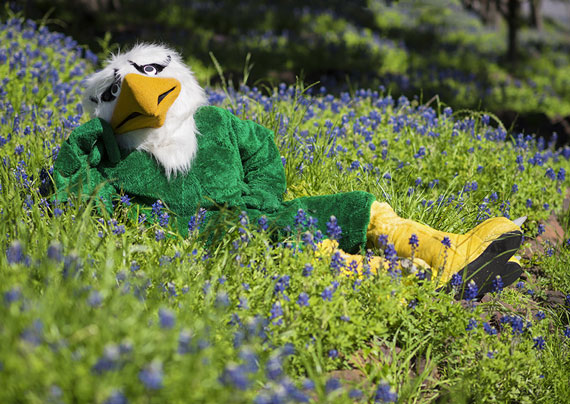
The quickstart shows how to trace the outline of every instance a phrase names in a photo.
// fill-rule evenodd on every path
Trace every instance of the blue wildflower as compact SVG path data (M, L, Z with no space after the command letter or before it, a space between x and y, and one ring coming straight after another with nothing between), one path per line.
M127 398L122 391L118 390L114 390L111 394L104 402L104 404L128 404L128 400Z
M392 403L397 402L398 397L396 393L392 389L388 383L383 380L377 387L374 399L376 403L382 402L383 403Z
M537 349L538 350L543 350L545 347L545 341L543 337L542 336L538 336L533 339L534 343L533 348Z
M129 196L125 194L121 196L120 201L124 206L130 206L131 204L131 200Z
M174 312L169 309L164 308L160 308L158 313L159 317L160 327L164 329L170 329L174 327L175 323L175 316Z
M475 319L471 318L468 323L468 324L466 328L467 331L470 331L476 328L477 328L478 323Z
M546 317L545 313L542 311L538 311L535 315L536 319L539 321L545 319Z
M302 275L306 277L310 276L312 274L313 270L313 266L309 263L306 263L303 269Z
M450 281L450 285L453 287L457 287L461 285L463 281L462 279L462 275L460 273L456 273L454 274L453 274Z
M478 293L478 287L476 283L472 280L468 283L465 293L464 298L466 300L472 300L476 298Z
M301 292L298 297L297 304L302 307L303 306L309 306L309 297L307 293L303 292Z
M223 384L235 387L241 390L246 390L249 385L248 373L243 365L237 365L231 364L226 366L220 378L220 380Z
M270 380L277 380L282 377L283 371L282 365L281 363L281 359L277 356L272 356L266 363L265 368L265 372L267 376Z
M9 264L15 264L19 263L24 262L25 257L24 256L22 245L19 240L14 240L9 246L6 252L6 254L7 260Z
M328 286L330 287L326 287L321 294L322 299L325 301L331 301L334 291L332 286Z
M497 330L488 323L486 322L484 322L483 325L484 331L489 335L495 335L497 334Z
M419 240L416 234L412 234L410 238L408 244L412 247L412 251L413 250L417 248L418 248L419 244Z
M504 288L504 284L500 275L497 275L495 279L492 282L492 292L500 293L503 289Z
M266 216L262 216L258 219L258 223L260 230L261 231L267 231L268 227L268 221Z
M162 363L158 361L154 361L149 365L147 365L144 369L139 372L139 379L144 385L148 389L153 390L157 390L162 388L163 375Z
M341 227L337 224L337 220L335 216L331 216L329 221L326 223L327 229L327 233L330 238L334 240L339 240L341 236L342 232L342 231Z
M339 357L337 356L339 355L337 350L333 348L334 349L330 349L328 353L329 358L333 358L332 359Z
M451 241L449 237L445 236L444 237L441 242L446 248L451 248Z
M340 381L336 378L332 377L327 380L325 384L325 389L327 393L328 394L329 394L334 391L340 389L342 386Z

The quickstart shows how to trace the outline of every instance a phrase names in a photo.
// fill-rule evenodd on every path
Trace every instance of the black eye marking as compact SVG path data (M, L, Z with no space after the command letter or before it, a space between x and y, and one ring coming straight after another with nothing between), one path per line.
M129 63L133 66L141 73L147 75L155 75L159 73L170 63L171 59L170 55L168 55L164 64L152 63L150 64L140 65L134 62L129 60Z
M89 100L92 102L96 104L100 103L99 102L99 101L96 97L92 96L91 97L90 95Z
M101 96L101 101L106 102L110 102L114 100L117 96L119 92L121 79L119 74L118 73L117 69L115 69L114 72L114 77L115 81L109 86Z

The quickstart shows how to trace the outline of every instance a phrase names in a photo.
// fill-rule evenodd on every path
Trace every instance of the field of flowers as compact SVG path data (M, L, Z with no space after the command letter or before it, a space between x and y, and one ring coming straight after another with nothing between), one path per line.
M51 169L60 145L73 129L87 120L80 102L82 79L94 70L95 55L70 38L29 21L13 18L0 24L0 232L6 236L0 242L0 402L192 403L385 402L479 402L566 403L570 394L570 305L570 243L550 244L524 260L525 276L513 287L498 289L481 301L459 300L412 275L368 274L359 277L342 275L340 260L316 254L309 246L312 238L307 219L299 215L298 226L287 243L273 244L262 223L250 223L246 216L237 221L218 244L206 250L195 232L183 240L168 225L168 212L157 204L154 213L163 219L150 226L129 221L126 212L131 202L127 195L116 201L113 216L93 209L93 201L61 203L48 197ZM414 97L394 99L384 88L361 89L334 97L325 87L279 85L269 93L253 87L207 89L210 102L273 129L287 173L287 198L365 189L392 204L398 213L446 231L466 231L489 216L528 217L524 229L529 240L544 231L543 221L556 211L566 229L568 220L562 204L569 184L570 150L527 135L507 132L491 113L453 110L437 99L426 105ZM560 299L547 298L555 290Z

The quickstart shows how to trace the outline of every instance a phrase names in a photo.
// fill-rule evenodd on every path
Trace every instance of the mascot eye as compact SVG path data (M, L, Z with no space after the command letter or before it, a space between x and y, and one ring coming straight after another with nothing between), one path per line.
M158 72L156 68L152 65L145 65L143 68L144 73L151 75L156 75Z
M114 83L102 94L101 99L102 101L107 102L113 101L119 93L120 87L118 83Z

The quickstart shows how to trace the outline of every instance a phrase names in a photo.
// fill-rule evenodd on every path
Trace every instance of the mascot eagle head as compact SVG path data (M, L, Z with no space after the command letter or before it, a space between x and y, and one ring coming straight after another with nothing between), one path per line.
M183 63L179 54L166 46L151 44L138 44L127 52L113 55L106 63L105 67L88 78L83 104L92 117L98 117L110 123L113 129L120 147L129 150L140 150L150 153L163 167L168 178L172 175L183 174L187 172L197 151L197 130L193 116L199 107L207 104L205 93L196 80L191 70Z

